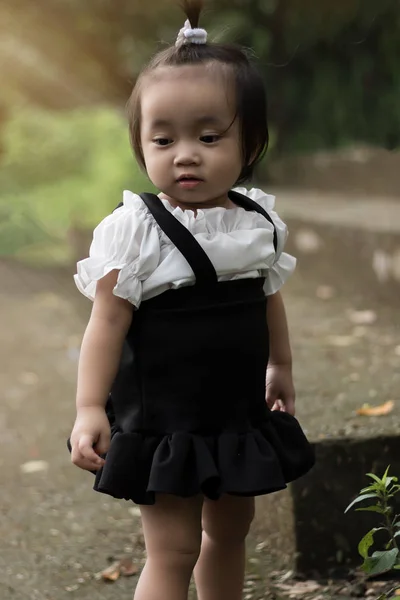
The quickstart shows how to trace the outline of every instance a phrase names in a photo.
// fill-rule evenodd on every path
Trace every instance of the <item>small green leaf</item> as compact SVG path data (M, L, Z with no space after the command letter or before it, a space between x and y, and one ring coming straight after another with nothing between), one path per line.
M386 482L386 488L387 488L394 482L396 483L398 480L398 478L393 476L389 477L387 477Z
M368 554L369 548L373 545L374 541L374 535L377 530L377 528L373 528L363 537L359 543L358 547L358 551L362 558L366 559L368 558Z
M377 497L376 496L376 494L375 494L369 493L371 494L364 494L359 496L349 504L350 505L346 508L345 513L347 513L351 507L353 507L355 504L360 502L366 499L373 498Z
M377 491L376 490L380 487L376 483L364 488L360 491L360 494L371 492Z
M397 537L400 536L400 530L399 530L395 532L393 537Z
M376 575L380 574L385 573L393 569L397 559L399 552L399 548L395 548L388 551L378 551L373 553L371 557L366 558L362 567L364 571L370 575Z
M383 479L382 481L379 477L372 473L367 473L367 477L369 477L375 481L381 486L383 483Z
M388 466L382 478L382 482L386 487L386 483L388 474L390 467L391 466Z
M380 507L378 506L369 506L371 507L360 508L354 509L359 512L363 511L368 512L376 512L380 514L386 514L386 511Z

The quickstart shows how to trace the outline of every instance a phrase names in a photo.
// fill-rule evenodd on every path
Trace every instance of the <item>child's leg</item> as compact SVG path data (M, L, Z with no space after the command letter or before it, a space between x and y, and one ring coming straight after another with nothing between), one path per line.
M254 514L254 498L245 498L226 495L216 502L205 500L203 507L203 537L200 557L195 569L195 578L199 600L241 600L242 596L245 567L245 542Z
M201 539L201 515L203 498L199 496L185 499L170 495L158 495L154 506L141 506L142 522L147 554L147 560L139 580L134 597L135 600L187 600L190 579L200 551Z

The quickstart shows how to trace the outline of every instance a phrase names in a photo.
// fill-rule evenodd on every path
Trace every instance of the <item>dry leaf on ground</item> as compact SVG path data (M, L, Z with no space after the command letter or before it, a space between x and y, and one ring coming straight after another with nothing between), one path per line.
M395 405L393 400L390 400L379 406L371 406L367 404L357 410L355 414L362 416L383 416L389 414L393 409Z
M122 576L129 577L134 575L138 573L138 566L133 562L131 558L124 558L120 560L120 571Z
M321 590L321 586L315 581L301 581L294 584L275 584L275 587L282 591L287 592L290 598L295 598L303 596L306 594L312 593Z
M291 591L291 595L299 595L311 593L315 592L321 589L321 587L317 582L313 581L303 581L305 582L300 582L296 583L296 584Z
M120 576L120 561L115 561L115 562L101 572L101 577L102 575L103 580L110 582L115 582Z
M129 577L135 575L138 571L138 567L133 561L130 557L126 557L119 560L115 561L108 567L101 572L101 576L104 581L113 582L117 581L120 576Z

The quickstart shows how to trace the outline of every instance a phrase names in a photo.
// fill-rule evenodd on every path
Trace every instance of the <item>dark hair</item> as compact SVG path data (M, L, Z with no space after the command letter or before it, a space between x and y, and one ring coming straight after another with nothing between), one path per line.
M159 67L168 66L199 65L213 63L225 70L233 81L236 95L236 118L239 118L242 149L243 165L237 184L248 180L252 175L256 164L260 161L267 149L268 145L267 103L264 83L261 76L242 48L235 45L207 43L203 44L188 43L177 47L174 45L156 54L140 74L128 103L128 112L130 136L131 142L137 161L142 168L146 168L141 145L140 132L141 125L140 96L141 87L146 76ZM203 5L203 0L183 0L182 7L193 29L199 26L199 18Z

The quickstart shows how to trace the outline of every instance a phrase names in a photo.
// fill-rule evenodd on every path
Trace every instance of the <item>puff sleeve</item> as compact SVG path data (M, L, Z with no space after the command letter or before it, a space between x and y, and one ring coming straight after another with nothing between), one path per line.
M264 291L267 296L278 292L283 285L291 275L295 269L296 265L296 258L284 251L288 235L288 230L286 225L275 211L275 196L266 193L259 189L254 188L248 191L244 188L237 188L236 191L245 195L258 203L270 216L274 224L277 235L277 247L271 267L262 271L265 278Z
M157 267L160 259L160 246L158 230L149 215L141 198L130 192L124 191L123 205L109 215L95 228L88 258L77 263L77 272L74 278L76 285L80 292L92 300L95 296L97 282L114 269L119 271L117 283L113 290L113 294L129 301L138 309L142 299L142 287L143 283Z

